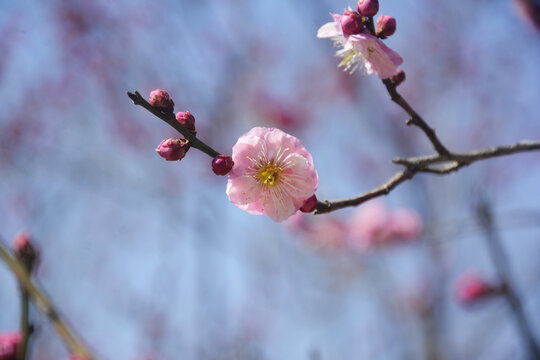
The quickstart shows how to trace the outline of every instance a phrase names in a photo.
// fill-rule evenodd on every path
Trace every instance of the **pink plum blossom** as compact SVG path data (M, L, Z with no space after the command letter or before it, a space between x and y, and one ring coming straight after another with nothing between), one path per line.
M313 164L312 156L298 139L278 129L273 128L255 127L239 138L232 150L232 157L235 165L229 175L226 193L233 204L249 213L258 215L265 214L275 221L281 222L297 212L302 206L305 200L313 195L318 185L318 176Z
M389 78L397 73L397 67L402 64L403 60L398 54L384 44L381 40L369 33L367 29L362 33L346 36L341 27L341 21L342 15L336 14L331 14L335 21L324 24L318 31L317 37L322 38L330 38L339 49L336 53L336 56L341 57L343 61L338 65L346 71L353 72L358 68L363 68L367 74L375 73L379 78L384 79Z
M352 217L349 224L349 241L351 246L360 250L402 242L404 240L411 240L416 238L421 234L423 226L420 216L412 210L403 208L390 211L385 208L384 204L380 201L373 201L360 207Z

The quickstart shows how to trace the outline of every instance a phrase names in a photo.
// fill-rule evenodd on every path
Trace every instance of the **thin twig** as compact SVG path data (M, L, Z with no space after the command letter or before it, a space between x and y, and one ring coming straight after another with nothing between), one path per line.
M524 152L540 150L540 142L526 141L521 142L511 145L490 148L473 151L466 153L450 153L447 155L436 154L427 156L404 158L396 158L392 161L396 164L403 165L406 169L394 175L382 185L368 192L352 198L342 200L330 201L320 201L314 214L322 214L346 207L356 206L371 199L387 194L404 181L409 179L419 172L441 175L445 175L457 171L466 166L477 161ZM432 166L437 164L447 164L440 168Z
M470 164L477 161L497 157L504 156L527 151L540 150L540 141L521 141L517 143L510 145L489 148L463 153L456 153L452 152L447 155L443 156L439 154L435 154L426 156L403 158L396 158L392 161L396 164L407 166L411 166L424 167L428 165L437 164L454 161L464 164Z
M386 182L382 185L368 192L353 198L335 201L327 201L319 202L315 211L315 214L321 214L330 212L339 209L352 206L356 206L373 198L388 194L397 186L401 183L412 178L415 175L416 171L411 169L406 169L395 174Z
M8 248L0 238L0 256L17 278L19 284L29 295L37 307L39 307L48 317L59 336L60 336L73 355L77 355L89 360L94 359L87 347L55 309L50 300L41 289L38 288L31 280L28 273L22 264L11 255Z
M445 156L449 154L449 152L445 146L441 142L438 138L436 134L434 129L432 129L398 92L394 83L389 79L384 79L383 82L392 100L408 113L412 117L405 123L408 125L414 125L422 129L425 134L431 142L434 148L441 156Z
M487 244L492 261L496 269L500 283L505 291L503 293L507 300L515 317L518 326L524 342L529 350L530 358L536 360L540 359L540 348L534 336L526 316L520 299L515 289L515 283L511 274L508 257L502 246L500 238L496 230L490 206L484 201L479 204L477 211L478 220L486 235Z
M142 97L138 91L133 92L135 93L127 92L128 97L132 100L135 105L141 106L149 111L157 117L164 121L174 128L184 136L189 142L191 146L205 153L213 158L221 154L215 150L211 147L199 139L194 135L180 123L176 119L175 115L172 113L165 113L158 110L151 105Z

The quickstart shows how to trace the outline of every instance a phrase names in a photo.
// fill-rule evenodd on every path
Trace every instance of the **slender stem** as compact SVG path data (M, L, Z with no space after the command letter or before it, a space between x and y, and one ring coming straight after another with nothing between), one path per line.
M393 175L389 180L382 185L368 192L353 198L335 201L327 201L319 202L315 211L315 214L322 214L346 207L356 206L373 198L388 194L397 186L401 183L412 178L415 175L416 171L410 169L406 169Z
M89 360L93 358L89 350L61 316L59 314L53 306L50 300L41 289L33 283L23 265L13 257L4 242L0 238L0 256L17 278L20 286L29 296L33 300L34 304L40 308L48 317L59 336L60 336L73 355L77 355Z
M141 106L149 111L157 117L164 121L174 128L184 136L189 142L191 146L205 153L213 158L221 154L215 150L211 147L199 139L187 129L180 123L176 119L174 113L165 113L158 110L151 105L142 97L138 91L133 92L135 93L127 92L128 97L132 100L135 105Z
M504 294L508 302L513 313L523 340L529 350L530 358L536 360L540 359L540 348L534 336L524 311L522 303L515 289L512 275L510 269L508 257L502 246L500 238L495 228L493 216L490 207L486 202L482 202L478 207L477 212L478 219L486 235L488 249L502 286L505 289Z
M392 100L408 113L412 117L407 121L407 125L414 125L420 128L425 134L431 142L433 146L438 153L443 156L449 155L449 151L445 147L438 138L435 132L421 117L398 92L396 87L394 83L389 79L384 79L383 82Z
M28 346L29 338L32 332L31 326L29 322L29 295L27 291L20 287L20 330L22 337L21 341L17 348L17 360L25 360Z

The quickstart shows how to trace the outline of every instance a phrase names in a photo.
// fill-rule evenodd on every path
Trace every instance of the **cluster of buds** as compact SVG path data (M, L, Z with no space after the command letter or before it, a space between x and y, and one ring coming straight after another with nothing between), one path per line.
M167 138L160 143L156 149L157 153L163 158L168 161L178 161L184 158L191 146L188 140L181 138ZM173 113L174 109L174 102L165 90L158 89L151 92L149 98L149 104L158 110L165 113ZM217 175L226 175L231 171L234 164L231 157L227 155L217 155L212 162L212 170ZM182 111L176 113L175 117L177 122L187 129L190 133L196 136L195 117L188 111Z
M456 281L455 286L455 295L456 301L462 305L467 306L475 305L486 300L497 296L503 293L503 287L497 284L492 283L476 273L471 271L469 271L460 275Z
M376 15L379 10L379 4L378 0L359 0L357 4L357 11L349 10L344 12L340 20L342 31L344 36L348 36L362 33L367 25L372 21L372 17ZM385 38L395 33L396 29L396 21L394 17L383 15L381 14L376 23L375 35L380 38Z

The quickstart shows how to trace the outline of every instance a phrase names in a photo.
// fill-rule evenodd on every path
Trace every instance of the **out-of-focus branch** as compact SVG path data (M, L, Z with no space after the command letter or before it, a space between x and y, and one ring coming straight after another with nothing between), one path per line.
M389 79L384 79L383 82L392 100L408 113L412 117L405 123L408 125L414 125L420 128L425 134L431 142L436 151L442 156L449 155L449 151L445 147L438 138L435 132L422 118L408 103L398 92L394 83Z
M540 142L527 141L523 141L516 144L498 147L494 147L463 153L457 153L449 152L447 155L437 154L427 156L404 158L394 158L393 163L405 166L405 170L395 174L386 182L380 186L359 196L347 199L334 201L323 201L319 203L314 214L322 214L346 207L356 206L373 198L388 194L396 187L404 181L412 178L415 174L420 172L441 175L445 175L458 170L477 161L524 152L540 150Z
M496 230L495 225L490 206L484 201L479 204L477 211L477 218L486 235L487 244L491 258L497 272L499 280L504 291L504 294L510 306L515 318L524 342L529 350L530 359L540 360L540 348L534 336L526 316L520 299L515 289L515 283L513 280L510 269L508 257L502 246L500 238Z
M39 307L48 317L59 336L61 337L71 352L73 354L89 360L94 359L90 352L80 339L59 314L53 306L52 303L42 290L37 287L31 280L28 273L22 264L10 254L10 251L0 238L0 257L7 265L16 277L20 286L31 298L37 307Z
M160 111L151 105L142 97L138 91L133 92L135 93L127 92L128 97L132 100L135 105L141 106L159 118L167 123L183 135L189 142L191 146L205 153L213 158L221 154L215 150L211 147L199 139L180 123L176 119L175 115L172 113L165 113Z
M21 287L20 292L20 331L22 336L21 341L17 347L17 360L25 360L30 336L33 330L31 325L29 322L29 296L28 292Z

